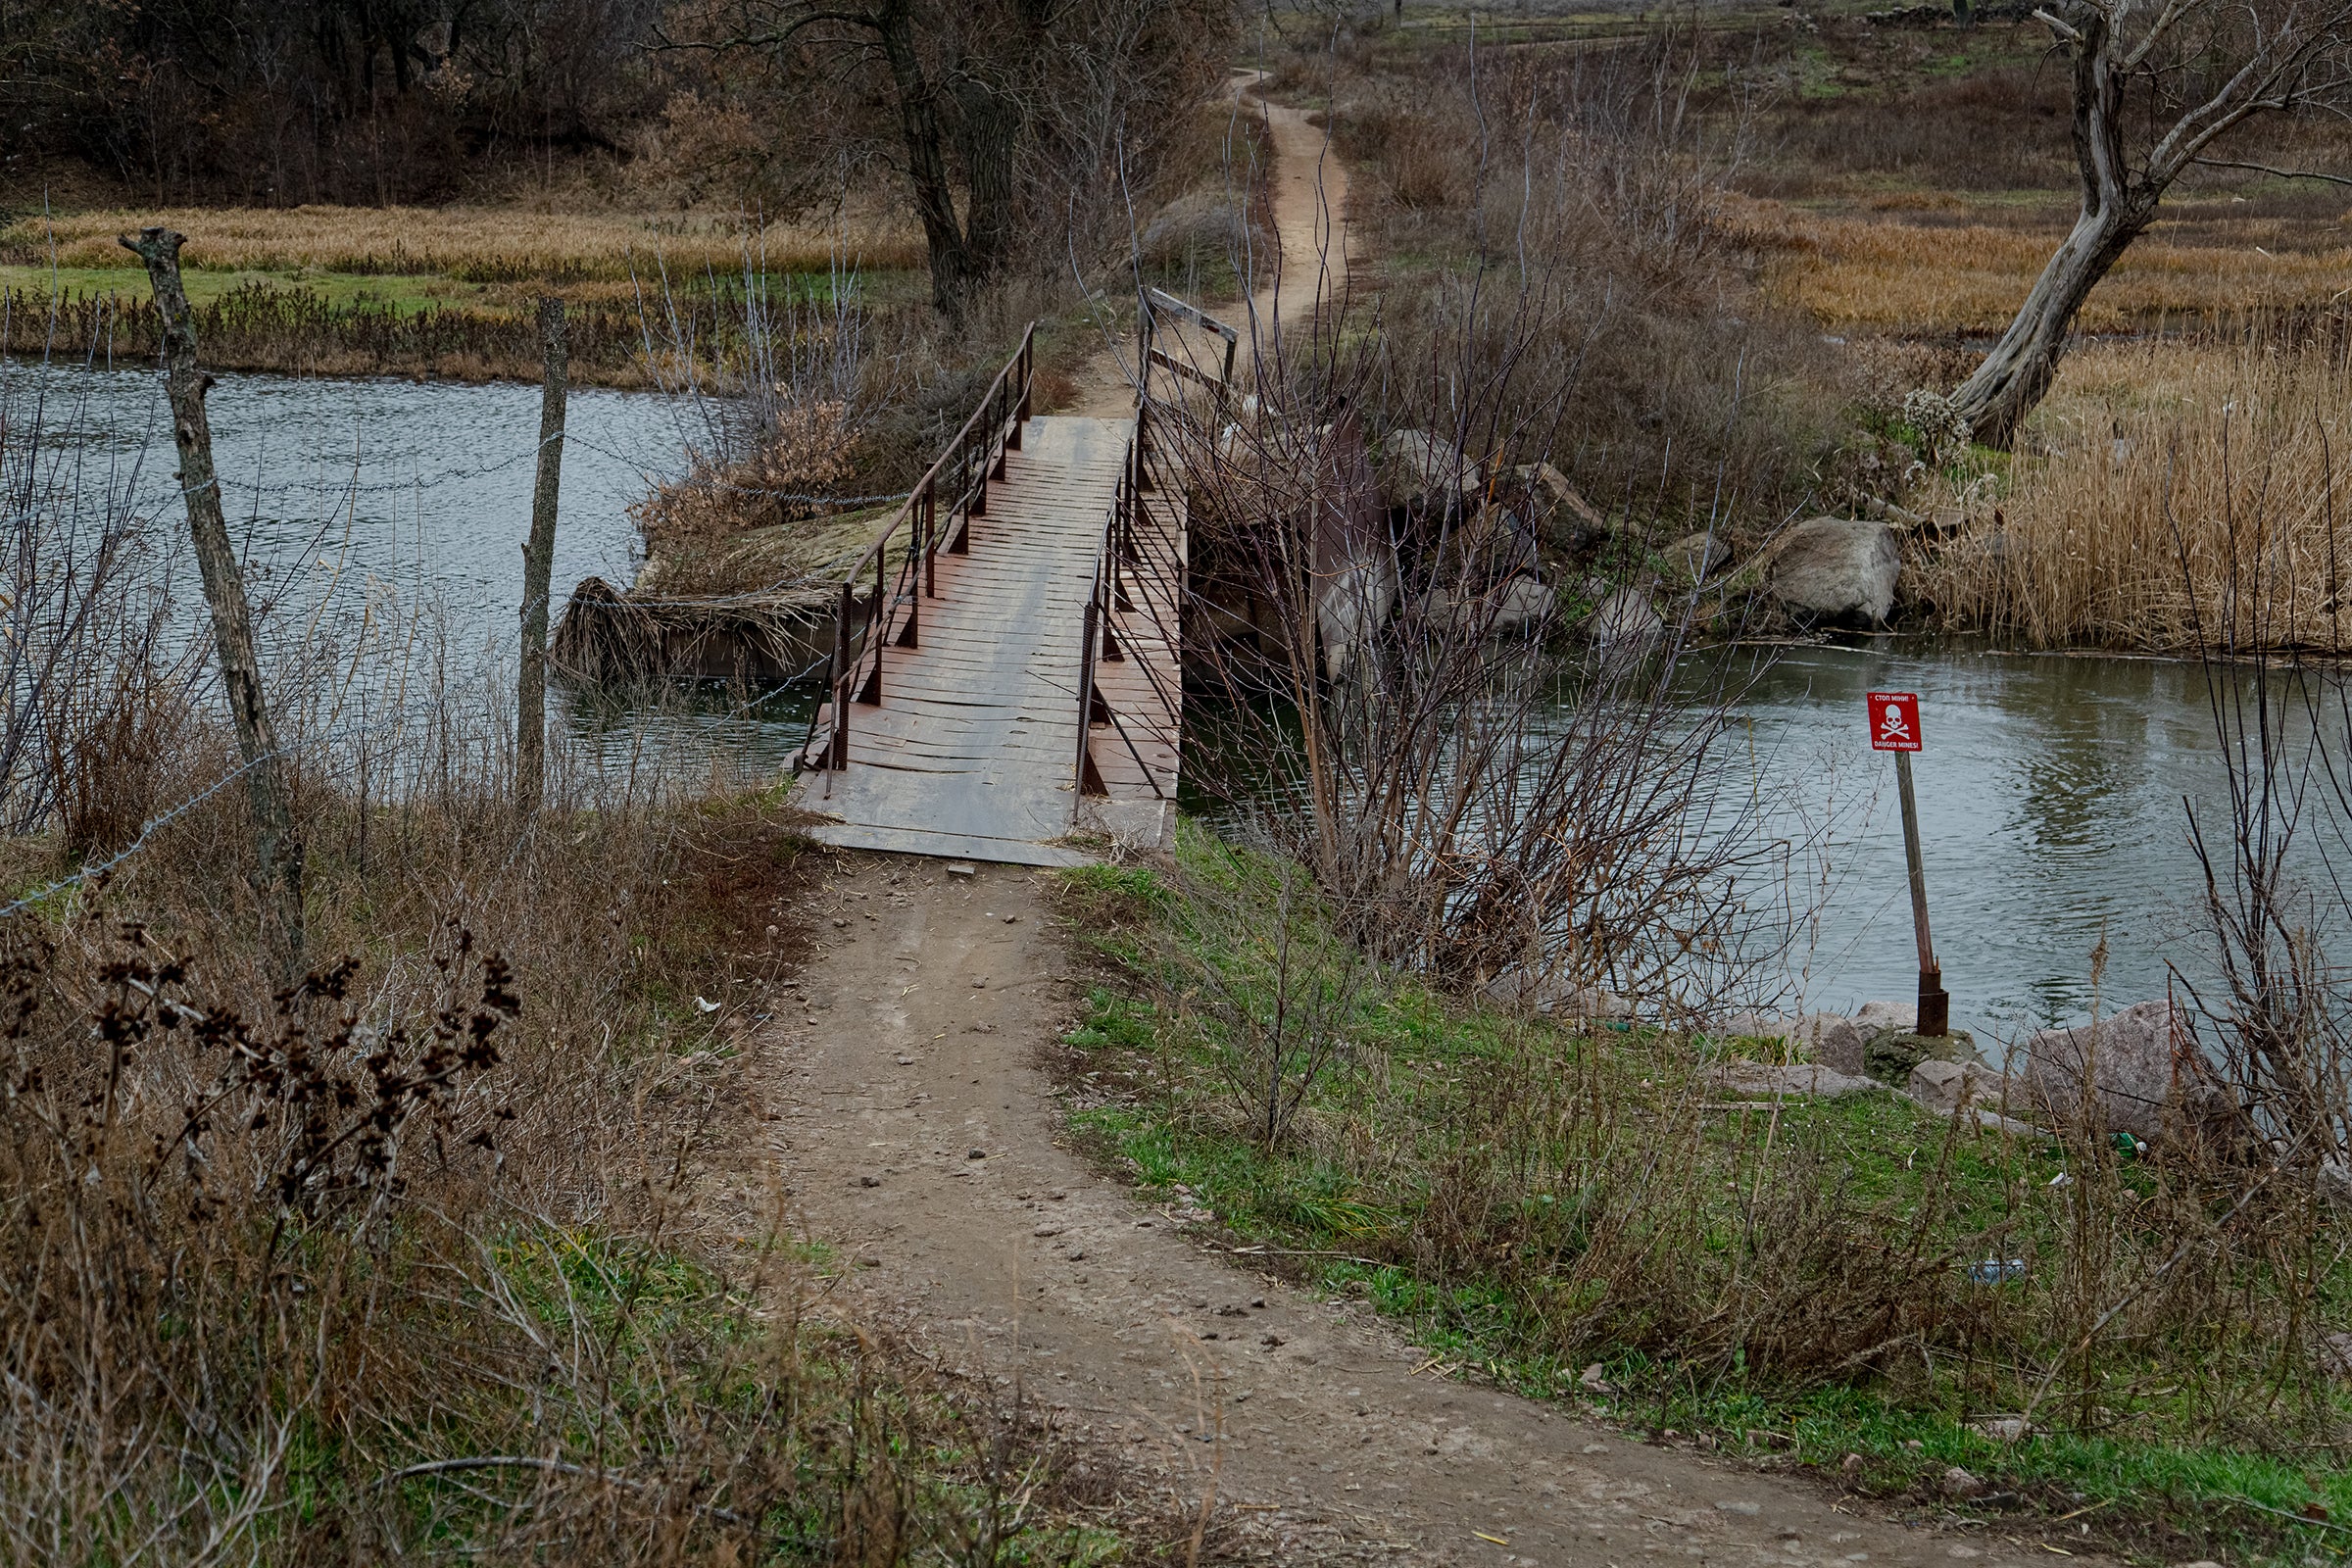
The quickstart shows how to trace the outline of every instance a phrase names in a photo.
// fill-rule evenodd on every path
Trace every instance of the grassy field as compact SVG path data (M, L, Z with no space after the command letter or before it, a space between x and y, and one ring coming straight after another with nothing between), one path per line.
M776 225L755 232L723 217L666 218L493 211L305 208L94 212L17 220L0 229L0 293L9 314L2 351L74 357L99 343L119 353L143 351L150 288L143 270L127 266L114 236L145 223L165 222L188 234L183 273L209 363L221 368L315 374L415 374L450 379L537 378L535 300L557 292L573 308L572 374L583 382L637 387L655 379L644 360L644 313L652 312L661 341L664 299L729 302L755 281L770 299L830 297L837 278L854 272L866 302L885 307L923 295L920 244L877 221L826 230Z
M840 226L771 224L756 228L737 217L545 213L517 210L305 207L289 209L120 210L21 217L0 229L0 264L109 270L120 267L119 235L152 223L172 226L189 236L183 265L206 271L254 271L281 277L318 272L447 279L466 283L625 282L661 267L681 277L711 271L741 275L748 256L774 272L822 271L839 262L865 269L890 270L923 265L920 238L910 225L878 219L845 220Z
M2065 233L2071 215L2052 220L2038 200L2022 222L1987 223L1975 203L1934 224L1898 208L1868 214L1811 212L1788 204L1759 202L1737 209L1736 234L1763 258L1762 284L1768 299L1809 315L1827 330L1921 337L1999 333ZM2246 312L2328 308L2341 302L2352 270L2352 238L2336 220L2277 217L2249 220L2219 236L2211 220L2186 212L2156 224L2091 293L2078 321L2085 333L2115 333Z
M2307 1293L2287 1283L2289 1215L2235 1237L2212 1228L2220 1198L2191 1172L2043 1139L1967 1132L1888 1093L1781 1108L1728 1102L1704 1078L1709 1062L1753 1047L1619 1026L1564 1027L1466 1007L1410 981L1353 966L1311 911L1285 931L1274 870L1187 827L1173 869L1071 873L1072 931L1105 965L1061 1065L1078 1097L1075 1126L1144 1189L1200 1203L1240 1243L1305 1250L1310 1283L1373 1300L1451 1372L1582 1406L1659 1441L1692 1442L1772 1464L1846 1469L1849 1485L1925 1510L2173 1556L2318 1548L2332 1538L2302 1511L2352 1509L2352 1480L2337 1463L2352 1412L2338 1389L2284 1362L2305 1352L2281 1324L2297 1309L2339 1318L2352 1289L2330 1232L2313 1242ZM1330 1019L1333 1064L1311 1083L1298 1072L1303 1041L1282 1048L1304 1096L1288 1132L1269 1143L1253 1127L1284 997L1289 1016ZM2176 1243L2195 1237L2200 1273L2132 1295ZM1986 1435L1985 1418L2031 1412L2032 1433L2021 1443ZM1971 1272L1987 1258L2020 1261L2020 1278L1989 1284ZM1985 1484L1973 1497L1946 1491L1953 1465ZM2115 1301L2128 1302L2108 1326L2082 1332Z
M206 305L242 290L264 289L306 293L338 310L364 304L409 316L430 310L499 305L492 285L433 275L333 271L315 268L281 270L242 268L219 270L188 270L182 272L191 304ZM0 288L25 296L102 296L143 301L150 285L143 269L96 266L52 268L44 265L0 264Z

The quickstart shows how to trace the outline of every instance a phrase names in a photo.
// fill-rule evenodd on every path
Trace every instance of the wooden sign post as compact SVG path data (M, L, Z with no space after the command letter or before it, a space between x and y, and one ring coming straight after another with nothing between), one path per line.
M1920 836L1910 756L1923 749L1918 696L1907 692L1874 692L1867 695L1872 749L1894 753L1918 957L1917 1034L1930 1037L1942 1037L1949 1029L1949 1002L1931 938Z

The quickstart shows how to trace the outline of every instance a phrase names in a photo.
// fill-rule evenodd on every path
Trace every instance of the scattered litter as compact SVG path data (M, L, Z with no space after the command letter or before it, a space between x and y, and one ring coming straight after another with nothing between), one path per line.
M2022 1416L1998 1416L1971 1423L1977 1431L1999 1442L2012 1444L2022 1440L2030 1430L2028 1421Z
M2061 1171L2054 1175L2046 1185L2052 1188L2064 1187L2072 1184L2072 1176L2067 1172Z
M698 994L695 999L697 1008L704 1013L710 1013L719 1010L720 1004L706 999Z
M949 861L944 868L948 875L968 878L976 875L976 865L967 861Z
M2027 1262L2021 1258L1990 1258L1969 1265L1968 1276L1971 1283L1982 1285L2008 1283L2024 1278L2027 1272Z

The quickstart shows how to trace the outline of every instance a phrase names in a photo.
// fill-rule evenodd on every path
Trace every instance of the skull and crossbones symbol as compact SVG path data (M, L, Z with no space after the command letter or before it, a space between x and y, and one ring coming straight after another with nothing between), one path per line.
M1885 708L1881 733L1882 739L1909 741L1914 738L1905 719L1900 704L1888 703Z

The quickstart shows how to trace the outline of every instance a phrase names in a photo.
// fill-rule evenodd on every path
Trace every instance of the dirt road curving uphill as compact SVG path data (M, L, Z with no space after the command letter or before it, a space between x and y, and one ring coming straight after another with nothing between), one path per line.
M950 1362L1004 1376L1017 1367L1079 1443L1116 1452L1193 1497L1211 1491L1229 1554L1288 1563L1633 1564L1684 1560L1731 1564L2018 1564L2035 1549L1992 1537L1909 1530L1862 1499L1838 1500L1803 1479L1749 1473L1684 1449L1646 1446L1548 1407L1438 1376L1362 1303L1327 1303L1254 1274L1187 1238L1184 1215L1148 1207L1057 1141L1062 1114L1040 1058L1076 1016L1069 965L1036 872L993 865L956 877L934 861L842 855L816 879L816 945L797 982L805 1006L781 1008L751 1068L775 1121L773 1153L806 1229L858 1262L847 1287L861 1313L896 1322Z

